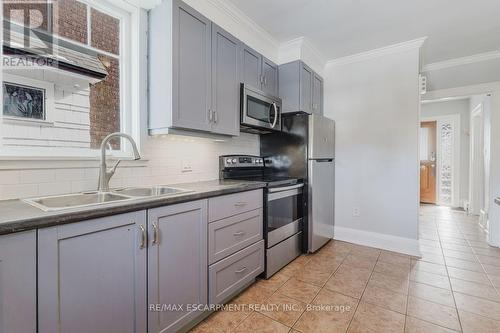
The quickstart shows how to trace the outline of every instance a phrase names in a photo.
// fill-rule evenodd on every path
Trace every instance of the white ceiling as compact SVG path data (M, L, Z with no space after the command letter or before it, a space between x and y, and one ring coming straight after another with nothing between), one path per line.
M500 50L500 0L335 0L228 0L280 42L284 42L303 36L310 40L327 59L333 59L398 43L426 36L428 37L423 53L425 64L497 50Z

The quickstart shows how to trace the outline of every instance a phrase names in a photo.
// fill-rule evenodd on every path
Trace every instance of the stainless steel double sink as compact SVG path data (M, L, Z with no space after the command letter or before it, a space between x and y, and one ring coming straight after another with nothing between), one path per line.
M24 199L23 201L33 206L46 211L57 211L67 209L88 207L110 203L145 198L169 196L192 192L189 190L166 186L146 186L144 187L132 187L113 190L109 192L88 192L73 194Z

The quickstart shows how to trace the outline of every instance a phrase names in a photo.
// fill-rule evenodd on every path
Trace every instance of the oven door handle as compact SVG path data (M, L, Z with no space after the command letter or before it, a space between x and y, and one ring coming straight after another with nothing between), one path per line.
M301 188L303 188L304 184L296 184L298 185L294 185L285 187L269 188L268 191L269 193L273 193L285 191Z

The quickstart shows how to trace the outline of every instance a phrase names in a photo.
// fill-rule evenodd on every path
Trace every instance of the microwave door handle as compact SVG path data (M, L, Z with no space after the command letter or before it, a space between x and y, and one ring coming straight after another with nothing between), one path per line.
M273 123L271 124L271 128L275 128L276 124L277 124L278 114L277 106L275 102L272 103L273 107L275 116L274 119Z

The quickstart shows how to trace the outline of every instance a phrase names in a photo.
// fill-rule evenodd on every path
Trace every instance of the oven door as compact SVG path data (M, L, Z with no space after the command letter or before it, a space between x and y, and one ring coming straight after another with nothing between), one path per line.
M273 188L269 188L267 192L267 217L266 219L267 249L286 239L302 230L303 224L303 184L295 184L297 185Z
M242 104L242 117L241 121L242 125L259 128L262 128L281 131L281 99L266 94L256 89L243 84L242 85L242 94L241 98Z

